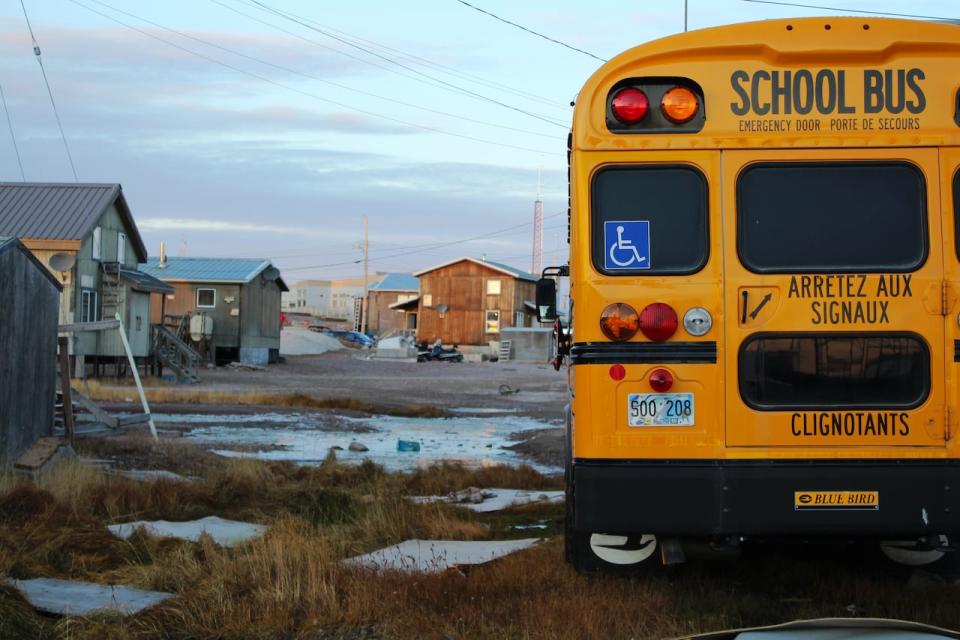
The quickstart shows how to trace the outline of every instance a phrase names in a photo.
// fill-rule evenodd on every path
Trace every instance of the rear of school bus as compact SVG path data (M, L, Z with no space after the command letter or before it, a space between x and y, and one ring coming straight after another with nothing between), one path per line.
M951 544L960 538L960 445L958 441L960 249L956 230L960 193L960 26L899 20L831 18L770 21L691 32L642 45L609 61L587 82L578 99L571 139L571 232L570 459L568 469L568 558L581 570L638 568L683 556L683 541L697 538L723 547L751 537L858 538L884 541L888 556L907 563L932 563L950 557Z

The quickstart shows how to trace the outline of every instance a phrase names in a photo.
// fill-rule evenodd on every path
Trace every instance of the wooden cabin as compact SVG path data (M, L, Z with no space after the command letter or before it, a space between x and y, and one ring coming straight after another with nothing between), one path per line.
M462 257L412 274L419 278L420 292L418 303L417 340L431 343L438 337L446 344L471 345L487 345L492 342L499 342L501 327L533 327L535 320L535 290L536 276L505 264L468 257Z
M138 264L147 260L147 251L119 184L0 183L0 235L18 238L40 261L63 286L59 309L59 324L87 323L113 319L119 314L136 360L146 363L152 357L150 295L169 292L171 287L139 271ZM71 336L70 352L75 364L74 372L79 378L87 374L86 364L96 374L104 363L126 364L126 354L118 330L93 332L80 332Z
M0 298L5 302L0 308L0 381L0 467L10 464L24 451L40 438L52 435L56 386L56 368L58 313L62 286L39 260L17 239L0 237Z
M413 333L416 328L416 311L409 313L393 305L417 300L419 289L419 281L417 277L407 274L395 273L388 274L381 280L369 287L367 298L367 332L376 335L383 336L389 333Z
M234 361L263 365L279 361L280 337L281 294L289 290L279 272L267 259L246 259L160 256L141 266L142 270L172 286L174 292L156 296L153 307L152 323L170 323L171 318L184 318L187 322L199 315L207 324L210 331L189 331L198 347L220 365Z

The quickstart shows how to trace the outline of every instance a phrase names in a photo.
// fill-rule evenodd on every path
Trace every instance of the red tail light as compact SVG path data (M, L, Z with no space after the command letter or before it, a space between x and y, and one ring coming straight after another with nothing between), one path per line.
M610 367L609 372L610 377L615 381L620 381L624 379L626 374L625 367L621 364L615 364Z
M638 122L644 118L648 111L649 107L649 102L645 93L639 89L627 87L617 92L612 99L611 108L613 115L621 122L625 124L633 124Z
M664 303L652 303L642 310L639 317L639 328L648 339L655 341L663 341L669 339L675 332L678 326L678 317L675 311L668 305Z
M658 393L662 393L667 391L671 388L674 381L672 374L665 369L660 368L653 371L649 378L649 383L652 389Z

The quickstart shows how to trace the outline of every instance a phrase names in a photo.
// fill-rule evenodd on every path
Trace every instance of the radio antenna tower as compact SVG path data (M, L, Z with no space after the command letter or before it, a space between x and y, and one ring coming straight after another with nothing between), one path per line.
M534 204L533 219L533 234L532 263L531 274L538 276L541 274L543 267L543 207L541 189L541 170L538 168L538 175L537 196Z

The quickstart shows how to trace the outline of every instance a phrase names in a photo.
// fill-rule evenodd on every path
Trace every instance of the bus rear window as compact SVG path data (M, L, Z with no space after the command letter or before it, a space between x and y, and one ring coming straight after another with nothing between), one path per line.
M700 171L688 166L643 165L608 167L596 172L592 182L592 255L595 268L605 275L689 274L700 270L707 261L709 251L707 185L706 179Z
M741 174L737 183L738 215L738 250L743 266L755 272L791 273L798 272L902 272L915 270L924 263L927 251L925 182L922 173L912 165L904 163L817 163L766 163L749 166Z
M778 334L759 334L745 341L741 348L739 359L740 393L746 405L761 410L785 410L855 408L910 408L918 406L926 399L930 385L929 353L926 344L915 334Z

